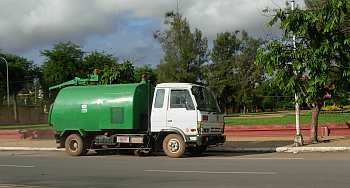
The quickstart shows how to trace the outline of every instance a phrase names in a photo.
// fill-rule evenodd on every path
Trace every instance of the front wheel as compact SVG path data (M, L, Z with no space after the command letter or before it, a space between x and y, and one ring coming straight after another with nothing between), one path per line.
M175 134L168 134L163 141L163 150L166 155L173 158L178 158L182 156L185 152L186 146L185 142L181 135Z
M83 139L79 134L72 134L68 136L65 141L65 149L68 154L72 156L79 156L84 155L87 153L86 144Z

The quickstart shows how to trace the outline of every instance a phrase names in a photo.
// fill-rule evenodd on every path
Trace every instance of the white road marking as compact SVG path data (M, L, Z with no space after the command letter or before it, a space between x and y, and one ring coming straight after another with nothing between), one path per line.
M0 167L8 167L23 168L33 168L36 166L28 165L0 165Z
M0 184L0 188L45 188L41 186L33 186L25 185L11 184Z
M170 173L190 173L207 174L246 174L263 175L275 175L278 173L274 172L258 172L250 171L252 172L246 171L248 172L240 171L207 171L184 171L166 170L143 170L146 172L153 172Z

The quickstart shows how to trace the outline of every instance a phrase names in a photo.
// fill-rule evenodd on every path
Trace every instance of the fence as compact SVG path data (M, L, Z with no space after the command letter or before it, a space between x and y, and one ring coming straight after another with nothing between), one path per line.
M5 106L1 105L3 106L0 106L0 125L9 124L34 124L47 123L47 113L44 112L44 108L40 106L18 106L16 111L17 115L16 119L15 111L13 107L14 106L7 107L7 105Z

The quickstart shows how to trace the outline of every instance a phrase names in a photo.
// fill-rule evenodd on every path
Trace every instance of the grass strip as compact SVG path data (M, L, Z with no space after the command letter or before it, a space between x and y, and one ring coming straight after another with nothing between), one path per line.
M280 125L295 124L295 115L291 114L285 114L278 117L271 117L267 116L262 118L260 113L258 118L253 116L241 118L243 117L225 117L225 124L228 125ZM350 113L320 113L319 118L319 124L325 124L332 123L341 124L346 123L350 123ZM302 125L303 124L307 124L311 123L311 113L306 113L308 114L302 114L300 120Z

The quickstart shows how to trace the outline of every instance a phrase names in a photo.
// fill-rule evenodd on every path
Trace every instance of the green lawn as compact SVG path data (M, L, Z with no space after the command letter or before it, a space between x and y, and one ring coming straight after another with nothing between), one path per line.
M47 124L31 124L29 125L0 125L0 130L5 130L22 129L27 129L40 130L44 130L51 129L51 127Z
M295 115L293 114L279 114L277 113L273 115L269 114L264 115L260 114L259 114L248 116L237 116L225 117L225 124L228 125L278 125L295 124ZM322 112L319 116L319 124L332 123L338 123L340 124L348 122L350 123L350 113L328 113ZM309 112L301 115L301 124L307 124L311 123L311 113Z

